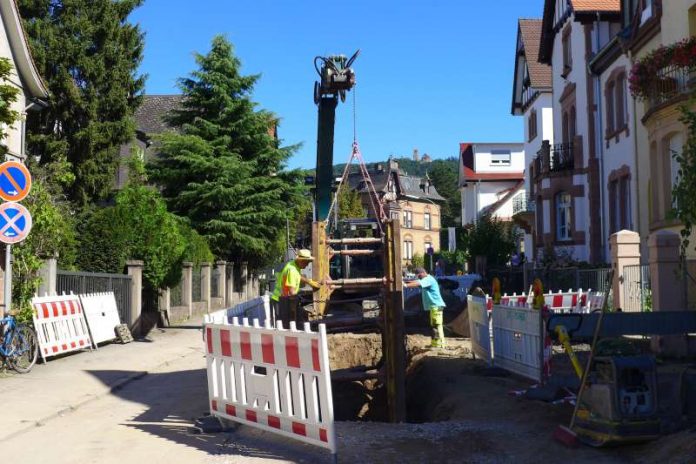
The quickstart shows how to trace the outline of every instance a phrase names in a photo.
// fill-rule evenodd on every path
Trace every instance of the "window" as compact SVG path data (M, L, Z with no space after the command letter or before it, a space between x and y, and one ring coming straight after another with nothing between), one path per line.
M431 230L432 226L431 221L431 213L429 212L425 212L424 215L424 229L429 230Z
M675 134L669 139L668 154L669 158L670 180L669 191L665 193L668 199L668 203L674 208L676 205L673 200L672 192L679 181L679 172L680 166L679 162L675 159L675 155L680 154L683 149L682 134Z
M406 210L405 210L403 213L403 219L404 227L407 228L413 228L412 211Z
M563 69L562 76L567 76L572 69L572 57L571 34L571 28L567 26L563 33L562 40L563 62Z
M613 171L609 176L609 217L610 233L614 233L624 229L629 230L633 229L631 210L630 179L630 171L627 166L624 166L617 171Z
M625 83L626 79L624 74L620 74L616 80L615 89L615 111L616 115L615 128L617 130L623 129L626 123L626 109L627 103L625 97Z
M621 68L616 68L607 81L605 88L606 116L606 131L605 138L618 137L618 133L627 128L627 118L626 77L625 71Z
M510 166L511 162L511 152L508 150L492 150L491 155L491 165L498 166Z
M619 210L620 218L619 225L620 231L624 229L628 230L632 229L632 226L630 218L630 180L628 176L623 176L619 182L619 186L620 212Z
M403 259L411 260L413 257L413 242L410 240L405 240L404 243L404 254Z
M615 180L609 183L609 197L610 219L610 233L614 233L618 231L620 227L620 220L618 191L617 186L619 182Z
M559 193L556 197L556 232L557 240L571 240L571 196L567 193Z
M528 141L534 140L537 136L537 114L535 110L531 110L528 120Z
M615 103L614 94L614 83L615 82L611 81L607 83L605 94L606 104L606 125L607 137L614 133L614 101Z

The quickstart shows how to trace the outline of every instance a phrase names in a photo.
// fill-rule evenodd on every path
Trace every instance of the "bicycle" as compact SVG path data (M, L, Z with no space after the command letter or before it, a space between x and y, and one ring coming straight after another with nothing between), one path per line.
M0 319L0 355L8 367L19 373L28 373L32 368L36 362L38 355L38 346L36 333L31 327L17 322L13 315L11 314Z

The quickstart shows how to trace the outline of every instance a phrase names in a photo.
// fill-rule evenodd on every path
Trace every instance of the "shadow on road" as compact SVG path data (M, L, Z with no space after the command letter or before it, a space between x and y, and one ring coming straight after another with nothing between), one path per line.
M209 455L251 457L261 459L301 462L330 462L328 451L242 425L231 431L212 434L203 434L195 433L193 427L194 421L209 412L208 401L207 381L205 368L173 372L142 374L136 371L106 370L94 370L86 371L108 385L113 385L115 379L144 375L143 377L127 384L122 388L112 390L112 395L127 401L144 405L144 411L121 425L133 428L164 439L201 450Z

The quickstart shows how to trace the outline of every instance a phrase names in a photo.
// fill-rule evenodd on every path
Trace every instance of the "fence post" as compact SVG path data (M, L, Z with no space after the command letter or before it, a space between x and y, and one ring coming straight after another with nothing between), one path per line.
M226 274L226 261L222 260L214 262L217 270L217 281L218 294L216 296L221 298L223 306L225 306L227 301Z
M677 311L686 310L686 302L684 298L683 279L676 278L680 272L680 237L676 232L661 230L650 235L648 239L650 272L652 295L652 311ZM669 356L682 357L688 355L688 339L686 335L672 335L668 336L653 336L650 341L653 352Z
M57 257L51 257L43 260L43 263L39 271L39 276L41 280L38 289L38 295L50 295L56 293L57 275Z
M193 304L192 297L193 270L193 262L183 262L182 279L182 305L188 307L188 318L192 317Z
M242 286L240 290L240 298L244 301L248 301L248 268L247 270L248 263L243 261L240 265L240 282Z
M158 301L159 311L165 313L165 321L168 320L171 306L171 296L169 287L159 290L159 294Z
M209 313L211 308L211 263L204 262L206 263L201 263L201 297L206 303L206 313Z
M640 235L635 232L626 230L622 230L611 235L610 240L610 244L614 274L612 286L613 292L613 308L623 308L624 304L623 285L623 270L626 265L640 265Z
M126 322L133 332L139 332L139 327L135 326L140 323L140 318L142 311L142 275L144 263L140 260L126 260L127 274L131 277L130 290L130 305L129 320Z
M229 277L227 274L225 275L226 283L225 282L226 293L225 306L229 308L234 305L234 292L235 288L234 283L235 279L234 272L234 262L228 262L226 267L229 274Z

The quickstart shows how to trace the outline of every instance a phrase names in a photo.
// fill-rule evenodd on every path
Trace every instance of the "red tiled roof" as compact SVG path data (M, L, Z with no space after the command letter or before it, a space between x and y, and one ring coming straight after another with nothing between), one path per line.
M542 19L519 19L519 25L520 33L524 47L528 70L532 88L548 88L552 87L552 69L550 65L541 63L538 61L540 41L541 41L542 23Z
M620 0L571 0L572 7L575 12L614 12L619 13L621 9L621 4Z
M525 177L523 172L504 172L500 173L492 172L478 172L474 171L474 162L473 143L460 143L460 158L462 166L464 178L460 180L460 185L462 185L467 181L496 181L517 180L521 180Z
M470 168L464 165L464 176L466 181L479 181L477 180L486 181L511 180L521 180L525 177L523 172L506 172L502 173L488 172L476 172Z

